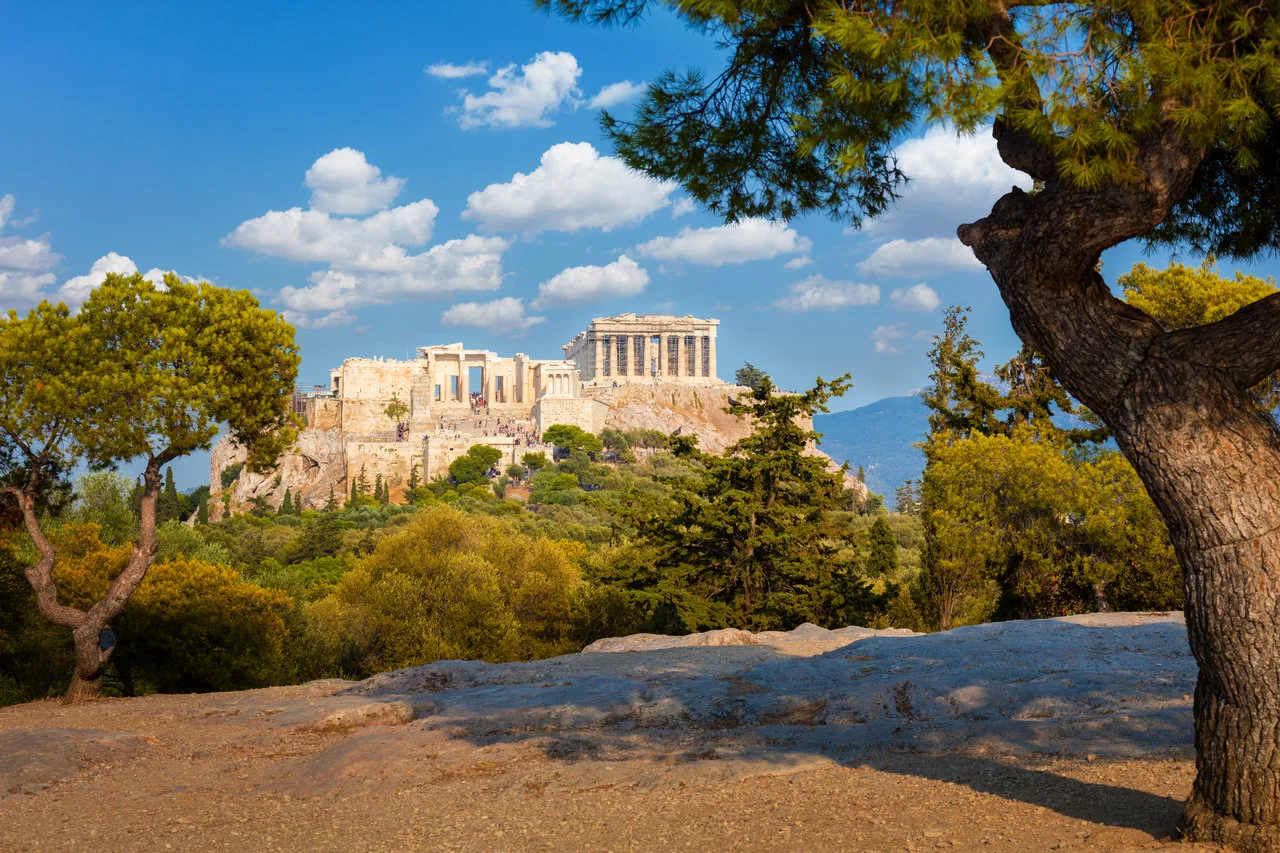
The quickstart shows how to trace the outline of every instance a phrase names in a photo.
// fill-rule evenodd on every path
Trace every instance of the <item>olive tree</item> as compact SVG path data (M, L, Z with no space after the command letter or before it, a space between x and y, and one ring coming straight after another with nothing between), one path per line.
M1106 423L1165 518L1183 570L1188 636L1200 669L1195 701L1197 776L1182 825L1189 836L1253 849L1280 848L1280 433L1271 419L1259 416L1249 391L1280 367L1280 296L1267 296L1205 326L1173 329L1115 296L1098 268L1102 251L1129 240L1174 243L1227 258L1280 249L1280 3L1230 0L636 0L537 0L539 5L582 20L631 23L659 7L722 44L727 62L718 75L667 72L650 86L632 123L605 114L603 124L625 162L658 178L679 181L704 207L729 219L822 212L854 225L889 208L903 179L893 146L924 123L948 123L964 133L990 126L1002 161L1036 180L1036 192L1012 189L979 221L959 225L957 236L989 270L1022 340L1039 352L1064 387Z
M264 470L295 437L290 400L299 360L292 328L274 312L260 308L250 292L184 282L170 274L161 288L141 276L109 274L74 316L65 305L41 304L23 317L12 311L0 326L0 434L10 463L3 492L16 500L39 559L24 570L44 619L73 631L75 666L67 698L74 701L99 695L104 670L114 648L107 631L151 566L156 552L156 509L163 482L162 469L173 460L209 446L221 427L249 452L249 467ZM35 498L50 473L82 462L97 470L140 461L143 485L136 536L128 562L103 596L85 610L62 602L54 577L58 550L43 529Z

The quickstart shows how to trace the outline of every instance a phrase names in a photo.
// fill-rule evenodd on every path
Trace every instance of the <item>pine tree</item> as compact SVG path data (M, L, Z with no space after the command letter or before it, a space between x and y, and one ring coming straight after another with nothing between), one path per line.
M301 494L301 492L294 494L294 515L301 516L303 509L303 504Z
M197 512L197 524L202 525L206 525L209 523L208 504L208 496L203 496L200 501Z
M356 489L355 494L359 497L368 496L370 493L369 483L367 477L366 466L362 463L360 471L356 481Z
M860 464L857 470L857 477L858 481L864 484L866 483L865 475L865 471L864 466Z
M293 504L291 488L287 486L277 514L280 516L285 516L293 514Z
M374 500L379 505L385 505L387 502L384 490L385 486L382 474L378 473L375 478L374 493Z
M866 574L873 578L891 576L898 571L897 544L891 527L885 517L879 517L871 527L869 542L869 554L866 566Z
M415 494L421 483L419 475L419 467L417 462L413 462L410 473L406 486L405 501L406 504L412 504L414 500Z
M334 487L331 486L330 492L324 508L325 513L330 513L336 511L338 507L336 500Z

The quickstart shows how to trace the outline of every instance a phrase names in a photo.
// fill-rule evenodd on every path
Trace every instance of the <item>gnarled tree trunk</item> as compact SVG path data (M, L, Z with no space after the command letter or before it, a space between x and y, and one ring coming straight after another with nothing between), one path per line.
M72 678L64 700L73 702L97 698L101 693L104 672L115 645L101 642L102 633L123 609L132 593L141 582L154 558L156 547L156 504L161 485L160 468L173 457L168 452L150 460L143 475L144 489L140 505L139 536L125 570L113 580L105 596L85 611L60 603L53 573L57 550L41 529L36 512L36 494L40 484L41 465L35 466L24 490L11 487L7 490L17 498L26 528L40 556L36 564L26 569L25 574L35 594L38 610L49 622L72 629L75 662Z
M1003 159L1046 183L1034 197L1015 189L997 203L989 217L960 229L960 237L990 269L1022 340L1039 349L1065 387L1106 422L1164 516L1183 570L1187 635L1200 668L1195 698L1197 777L1185 812L1184 831L1189 837L1234 845L1246 850L1280 849L1280 435L1274 422L1258 413L1247 390L1280 365L1280 298L1270 297L1220 322L1188 330L1165 332L1150 318L1115 298L1095 270L1102 250L1146 232L1163 218L1188 185L1202 154L1180 140L1171 123L1146 141L1138 161L1146 180L1136 185L1086 192L1063 184L1048 153L997 124L997 137Z

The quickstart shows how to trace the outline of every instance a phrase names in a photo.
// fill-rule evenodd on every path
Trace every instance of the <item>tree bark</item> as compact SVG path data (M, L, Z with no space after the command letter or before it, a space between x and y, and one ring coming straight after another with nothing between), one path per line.
M1135 468L1166 521L1183 573L1188 639L1200 668L1194 703L1197 775L1182 827L1188 838L1232 845L1243 850L1280 850L1280 435L1273 420L1258 413L1247 389L1280 365L1280 300L1270 299L1208 327L1166 333L1151 318L1116 299L1095 269L1101 251L1153 228L1185 190L1201 155L1168 130L1150 137L1137 159L1147 179L1137 185L1084 192L1051 177L1035 197L1015 189L999 201L988 218L959 229L960 237L990 269L1022 340L1040 350L1067 390L1102 418ZM999 148L1007 163L1037 162L1022 140L1005 138Z

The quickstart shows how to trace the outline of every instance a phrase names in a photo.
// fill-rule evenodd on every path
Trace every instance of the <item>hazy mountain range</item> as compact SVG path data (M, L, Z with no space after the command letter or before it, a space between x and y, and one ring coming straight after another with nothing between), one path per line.
M894 490L907 479L918 479L923 471L924 456L913 444L923 439L927 430L928 411L919 394L882 399L856 409L815 416L814 423L815 430L822 434L821 449L837 461L847 461L855 471L860 464L865 468L867 486L873 491L885 496L887 506L892 506Z

